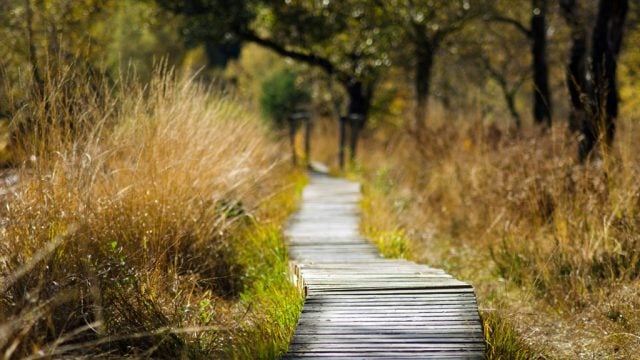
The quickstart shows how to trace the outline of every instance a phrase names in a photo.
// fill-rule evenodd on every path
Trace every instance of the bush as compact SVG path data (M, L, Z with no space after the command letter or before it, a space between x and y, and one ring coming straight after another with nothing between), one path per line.
M264 118L272 121L275 128L281 128L285 126L288 116L300 109L300 107L310 100L309 90L304 85L300 83L297 73L286 68L273 73L262 82L262 94L260 100L261 109Z

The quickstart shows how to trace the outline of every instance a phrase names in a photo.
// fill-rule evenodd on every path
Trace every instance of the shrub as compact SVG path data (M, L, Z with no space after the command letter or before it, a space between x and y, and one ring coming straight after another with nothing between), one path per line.
M260 100L261 109L264 118L272 121L275 128L281 128L285 126L288 117L306 103L310 98L309 90L301 84L298 78L297 73L287 68L275 72L264 80L262 84L262 94Z
M33 131L18 142L24 160L18 171L21 180L11 192L1 212L0 277L0 349L5 357L46 356L124 356L168 358L231 356L233 352L251 352L253 344L243 336L251 329L272 328L272 319L279 316L279 309L252 306L252 302L264 303L264 297L287 299L292 305L287 314L295 313L296 291L286 283L286 251L276 229L292 205L280 206L277 211L266 209L264 201L288 187L295 178L287 176L276 144L270 141L254 116L236 105L232 99L215 96L193 83L176 83L169 74L157 74L148 88L132 81L115 90L107 86L95 87L70 71L65 76L51 77L46 100L30 102L13 122L29 122ZM280 324L283 335L296 321L288 314L286 324ZM54 91L66 84L79 84L70 91ZM266 277L271 284L268 291L259 290ZM282 334L275 346L286 340Z

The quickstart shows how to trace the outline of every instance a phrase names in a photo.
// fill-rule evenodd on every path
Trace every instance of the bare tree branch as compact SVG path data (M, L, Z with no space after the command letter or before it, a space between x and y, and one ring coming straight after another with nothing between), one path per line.
M486 22L493 22L507 24L513 26L530 40L533 36L532 31L519 21L515 19L508 17L497 15L493 15L486 18Z

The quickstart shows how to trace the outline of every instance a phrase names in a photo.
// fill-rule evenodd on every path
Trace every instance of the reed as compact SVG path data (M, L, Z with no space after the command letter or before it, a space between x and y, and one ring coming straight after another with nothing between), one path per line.
M2 210L2 239L0 245L0 349L6 358L112 357L119 356L166 358L235 357L250 354L254 357L278 354L286 345L299 309L300 297L286 281L287 256L279 228L294 205L303 175L287 167L280 144L272 139L254 114L233 98L189 80L182 81L160 66L149 85L130 80L111 81L62 65L47 75L44 94L35 94L12 118L13 163L20 180L4 195Z

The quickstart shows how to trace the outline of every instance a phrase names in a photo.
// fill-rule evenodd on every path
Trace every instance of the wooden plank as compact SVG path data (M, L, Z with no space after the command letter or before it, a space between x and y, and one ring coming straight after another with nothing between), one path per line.
M345 311L356 311L364 313L379 311L398 312L442 310L443 311L450 310L458 310L471 311L477 314L477 309L474 302L456 303L447 303L443 304L437 303L433 303L418 305L411 302L406 302L402 303L396 302L390 302L386 303L370 303L366 304L354 303L338 303L304 304L304 312L325 311L330 311L334 312Z
M369 316L376 317L384 315L397 315L401 314L402 316L411 315L448 314L446 315L454 314L471 315L478 317L477 311L471 307L466 308L459 308L461 307L440 309L437 308L425 309L421 307L417 307L398 309L394 307L393 309L385 308L379 308L369 309L360 307L356 308L344 308L336 309L325 307L310 308L306 307L304 310L305 314L312 315L316 313L321 314L329 314L332 316L339 316L341 315L346 317L351 316Z
M315 285L311 290L315 293L332 292L356 290L376 290L382 288L386 290L396 290L398 291L408 289L414 289L418 290L427 289L442 289L440 288L457 289L463 287L467 287L467 285L461 284L442 282L429 282L431 283L396 284L398 285L381 283L365 283L357 285L348 286L330 285Z
M311 360L334 359L364 360L375 359L407 360L420 359L465 359L470 360L479 359L483 359L483 355L480 353L475 354L467 353L457 355L448 353L444 354L418 354L394 352L390 353L385 352L379 353L370 352L361 354L355 353L346 354L336 353L310 354L300 353L294 353L284 356L283 359L306 359Z
M375 325L367 324L362 324L358 325L352 324L333 324L329 323L315 324L310 323L305 326L304 332L311 334L374 334L397 333L413 333L417 334L448 331L455 332L465 332L471 336L483 335L480 332L471 334L477 327L477 323L439 324L430 324L417 326L412 324L403 324L401 325L391 324L385 327L379 327Z
M391 290L385 289L363 290L341 291L337 291L335 295L359 295L368 295L391 296L394 294L444 294L457 293L462 294L466 293L469 294L473 294L473 289L470 287L464 287L457 289L413 289ZM330 296L327 294L323 295L317 295L320 296Z
M333 292L335 293L325 292L308 297L308 303L318 303L322 302L326 303L350 301L355 302L391 302L399 300L408 301L438 302L439 301L469 301L474 302L476 301L475 297L460 293L426 294L421 296L419 293L402 293L395 296L387 294L379 295L368 293L364 294L362 293L354 294L344 291L346 292Z
M364 309L368 309L378 307L383 307L387 308L391 307L406 308L427 308L431 307L450 308L458 308L466 306L475 308L476 303L472 300L450 301L443 300L437 301L423 301L411 299L402 300L384 301L365 301L357 300L335 301L311 302L305 303L305 309L310 310L318 308L322 309L325 308L341 307L343 306L351 308Z
M455 350L453 351L467 350L471 351L476 350L482 351L485 347L484 343L393 343L389 344L371 343L334 343L329 346L322 344L304 344L292 343L289 351L298 352L302 351L307 352L317 352L336 351L338 350L347 352L352 351L380 351L389 350L432 351Z
M460 294L451 293L440 296L420 296L420 294L399 294L395 297L388 295L362 294L357 294L360 296L353 296L352 294L343 292L319 292L321 293L311 294L307 297L307 303L311 304L320 303L324 303L328 304L335 303L391 303L399 301L402 302L413 302L426 304L431 303L445 302L449 303L462 302L470 302L475 303L476 301L474 297L467 296Z
M423 291L433 290L434 291L450 290L454 291L458 290L471 289L468 285L462 284L457 285L437 284L431 284L423 286L407 287L390 286L384 288L367 286L365 283L363 286L356 288L326 288L322 289L318 286L313 289L325 294L332 293L353 293L357 292L366 293L374 293L378 291L384 291L388 293L393 292L408 292L412 291L416 293Z
M306 353L304 352L300 353L292 352L284 356L283 359L325 359L329 358L338 359L349 359L353 360L364 359L392 359L396 360L411 359L483 359L483 352L476 351L476 352L434 352L421 352L415 353L411 352L391 351L371 351L367 352L352 352L346 353L342 352Z
M317 318L326 317L346 319L362 317L364 316L370 319L383 317L394 318L418 318L427 317L431 318L440 317L448 317L452 314L458 314L457 319L471 317L474 319L479 319L478 311L473 311L462 309L432 309L430 310L418 308L413 310L406 310L400 311L379 309L371 310L360 309L352 310L333 310L326 308L304 309L304 316Z
M372 345L393 347L397 344L417 344L432 345L427 347L433 348L433 345L446 344L475 344L477 350L483 350L484 346L484 338L480 336L476 336L472 337L467 334L462 334L455 337L450 336L430 337L391 337L383 335L373 334L360 334L356 335L348 334L321 334L317 335L303 335L295 337L290 345L297 344L306 344L315 345L318 349L321 344L334 351L339 348L331 348L332 344L356 345L359 344L372 344ZM290 348L290 352L302 349ZM471 350L467 348L464 350ZM351 335L351 337L346 336Z
M319 276L325 275L334 276L362 276L387 275L387 276L400 275L404 276L411 275L441 275L446 273L438 271L419 271L407 269L399 269L395 268L385 269L359 269L339 268L326 270L322 269L309 268L301 267L300 269L310 276L320 275ZM364 263L362 265L377 266L376 264ZM398 271L393 274L392 271Z
M316 360L327 359L341 359L358 360L381 359L403 360L422 359L463 359L467 360L482 359L484 357L480 354L474 356L473 354L465 355L446 355L438 354L424 355L408 353L388 352L381 352L375 353L371 352L369 353L352 353L348 354L334 353L312 354L297 353L285 356L283 359L312 359Z
M343 331L340 329L334 329L337 331L331 332L327 331L319 333L310 331L303 331L302 330L295 333L295 339L305 338L314 339L331 339L331 338L323 335L330 334L341 334L339 338L337 337L333 339L337 341L342 340L369 338L410 339L438 339L442 338L449 339L461 339L466 340L470 339L474 341L480 340L484 341L482 336L469 336L468 332L462 330L428 331L420 331L416 333L411 332L385 331L369 331L358 333Z
M428 303L417 305L412 302L409 301L405 302L387 302L386 304L372 303L360 303L348 302L344 303L340 302L322 303L306 303L304 306L304 311L379 311L383 312L402 311L434 311L463 310L467 311L470 309L476 313L478 312L474 302L470 301L460 303L447 303L443 304L438 302Z
M471 331L482 325L480 319L471 319L465 320L457 319L429 318L409 320L393 319L371 319L367 321L359 321L353 318L340 321L326 319L309 318L305 317L300 319L298 326L303 326L320 331L342 330L354 334L362 332L372 332L384 329L379 331L404 332L411 332L440 330L445 329ZM473 334L469 336L482 335L480 332Z
M383 334L368 334L313 334L296 336L291 344L313 344L317 345L324 344L330 349L330 344L352 344L365 343L382 345L409 344L415 343L424 344L474 344L484 346L484 338L477 336L472 337L467 334L458 334L457 337L448 336L416 337L390 337ZM292 352L297 349L290 348ZM333 348L334 352L338 348ZM322 339L317 341L315 339Z
M450 279L457 283L450 275L444 274L433 274L413 275L409 274L405 275L388 274L356 275L357 274L349 275L317 275L309 276L307 272L303 272L307 281L307 282L314 281L318 283L328 283L333 281L337 281L341 283L348 282L375 281L400 282L400 281L409 282L421 282L433 280L448 280Z
M386 289L380 289L376 291L359 290L345 291L336 291L332 293L327 292L313 296L309 296L309 300L324 300L329 301L333 299L339 300L344 299L356 299L361 300L374 299L378 300L402 298L411 298L428 300L431 299L435 300L442 299L458 299L475 300L475 295L466 288L460 289L418 289L416 292L415 289L406 289L393 292Z

